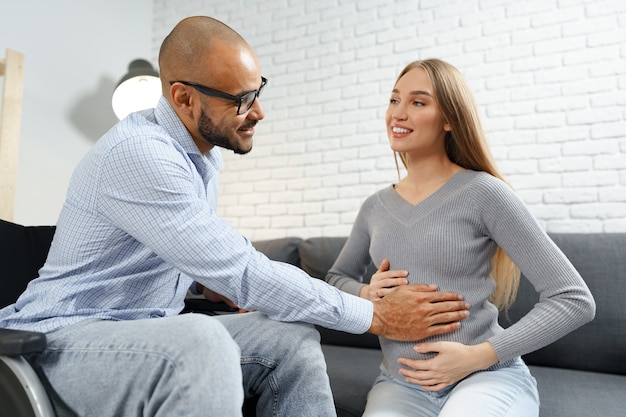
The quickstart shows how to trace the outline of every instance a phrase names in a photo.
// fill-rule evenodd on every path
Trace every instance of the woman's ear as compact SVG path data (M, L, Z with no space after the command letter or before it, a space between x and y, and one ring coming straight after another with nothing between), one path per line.
M451 128L449 124L447 123L445 123L444 126L444 131L449 132L451 131Z

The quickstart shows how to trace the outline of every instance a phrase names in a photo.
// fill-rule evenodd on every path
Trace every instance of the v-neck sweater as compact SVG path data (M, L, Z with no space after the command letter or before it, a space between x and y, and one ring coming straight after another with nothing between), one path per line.
M594 299L582 278L563 253L551 240L518 196L502 181L484 172L462 171L457 173L429 197L414 205L402 198L391 185L370 196L362 205L348 240L326 278L328 282L347 292L358 295L363 285L365 269L371 260L378 268L383 259L389 259L391 270L408 270L409 284L421 283L436 284L441 291L456 291L471 305L469 318L462 320L460 329L448 334L431 337L423 341L453 341L469 345L490 341L500 360L493 368L505 367L518 357L547 345L592 319L595 311ZM504 249L539 293L541 299L528 314L511 327L504 329L498 324L498 309L488 300L495 288L495 281L490 274L497 245ZM413 348L416 342L399 342L380 337L380 343L384 354L383 371L400 379L398 358L426 359L433 355L417 353Z

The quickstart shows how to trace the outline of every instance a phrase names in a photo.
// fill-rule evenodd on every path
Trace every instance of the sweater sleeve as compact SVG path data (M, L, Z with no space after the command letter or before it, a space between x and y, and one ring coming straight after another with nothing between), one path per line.
M474 202L478 207L488 234L509 256L540 295L540 300L529 312L516 323L489 339L496 351L501 362L539 349L555 341L594 318L595 312L595 303L590 291L580 275L568 259L544 231L519 197L503 182L491 177L483 185L477 194Z
M366 284L364 284L364 275L371 259L369 254L370 238L367 223L373 198L371 196L362 206L353 225L351 232L345 244L333 265L325 277L325 281L341 290L354 295L359 295L361 290Z

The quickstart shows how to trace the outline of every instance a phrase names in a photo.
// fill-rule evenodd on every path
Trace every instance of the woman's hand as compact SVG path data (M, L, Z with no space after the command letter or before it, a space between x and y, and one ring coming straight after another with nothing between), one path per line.
M388 260L384 259L381 263L377 272L371 276L370 284L363 287L360 292L360 297L373 301L377 301L383 298L392 291L395 287L408 284L407 275L408 277L408 271L404 270L389 270L390 264Z
M407 368L400 369L400 373L406 377L406 381L420 385L426 391L439 391L459 381L474 372L488 368L498 362L497 354L489 342L485 342L478 345L470 346L455 342L445 342L420 343L413 348L420 353L436 353L435 357L425 360L413 360L401 357L398 362Z

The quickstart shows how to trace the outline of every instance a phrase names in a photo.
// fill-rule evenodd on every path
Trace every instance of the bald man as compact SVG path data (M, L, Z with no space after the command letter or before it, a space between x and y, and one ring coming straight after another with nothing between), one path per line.
M372 332L392 339L414 340L455 330L468 313L458 294L438 292L427 286L404 286L376 303L342 292L288 264L270 261L216 214L218 176L223 163L219 148L242 154L251 151L255 125L265 117L259 98L267 82L252 49L237 33L219 21L206 17L192 17L181 21L163 41L159 59L163 95L156 108L131 114L103 136L75 169L46 264L16 303L0 311L0 327L47 332L48 349L28 359L45 381L59 416L240 416L244 397L258 397L257 416L334 416L335 411L317 333L311 323L351 333ZM192 314L179 315L187 289L195 282L207 289L208 293L256 313L214 317Z

